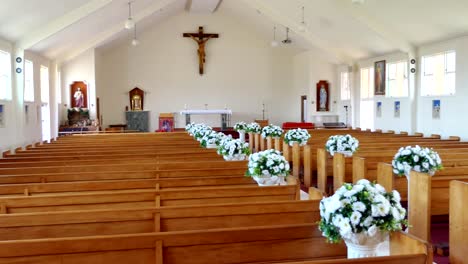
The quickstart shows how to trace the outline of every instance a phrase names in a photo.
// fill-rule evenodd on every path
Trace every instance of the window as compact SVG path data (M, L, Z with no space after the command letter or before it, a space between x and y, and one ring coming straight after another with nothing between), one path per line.
M11 57L10 53L6 52L0 50L0 100L10 100L11 98L11 90L12 92L11 86Z
M409 97L408 82L408 63L405 61L401 61L403 62L389 63L387 66L388 71L387 76L388 76L387 80L388 86L388 97Z
M56 73L56 91L55 89L56 95L56 101L59 105L62 101L61 94L61 73L62 72L58 71Z
M373 100L374 90L374 71L373 66L369 68L361 68L361 90L360 113L360 127L363 129L374 129L374 104Z
M41 88L41 102L44 103L49 103L49 71L48 67L42 66L41 66L40 70Z
M373 98L374 90L374 69L372 68L362 68L361 71L361 99L371 99Z
M34 77L33 62L26 60L25 61L25 68L24 72L25 76L24 95L24 101L27 102L34 102Z
M351 99L351 93L349 76L349 72L342 72L341 75L341 99L342 101Z
M422 57L422 79L421 96L455 95L455 85L456 63L456 51L450 51L448 52L425 56Z

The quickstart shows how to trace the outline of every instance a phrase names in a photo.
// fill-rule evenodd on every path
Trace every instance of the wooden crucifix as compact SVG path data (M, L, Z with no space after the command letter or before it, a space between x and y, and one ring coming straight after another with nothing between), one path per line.
M193 40L197 42L198 46L199 67L199 71L200 75L204 75L204 66L206 54L205 51L205 45L208 40L212 38L218 38L220 34L205 34L204 31L203 27L199 27L199 29L198 33L185 33L184 32L183 37L188 37L193 39Z

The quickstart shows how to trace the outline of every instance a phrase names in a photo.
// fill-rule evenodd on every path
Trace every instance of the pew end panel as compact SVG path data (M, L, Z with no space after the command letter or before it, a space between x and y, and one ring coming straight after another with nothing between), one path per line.
M449 218L450 224L450 235L449 239L450 247L450 263L457 264L466 263L466 255L468 251L468 213L466 209L466 201L468 201L468 182L452 181L450 184L450 214Z

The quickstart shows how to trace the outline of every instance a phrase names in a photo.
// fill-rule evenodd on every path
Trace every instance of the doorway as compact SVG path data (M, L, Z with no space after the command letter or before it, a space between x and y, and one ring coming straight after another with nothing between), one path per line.
M306 122L307 105L307 97L308 96L304 95L302 96L301 97L301 122Z

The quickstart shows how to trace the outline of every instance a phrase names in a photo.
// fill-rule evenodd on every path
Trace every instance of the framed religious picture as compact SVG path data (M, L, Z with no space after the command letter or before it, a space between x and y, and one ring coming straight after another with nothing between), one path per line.
M157 131L164 132L173 132L174 130L174 115L171 113L160 113L159 118L159 130Z
M433 100L432 103L432 115L433 119L440 119L440 113L441 105L441 101L439 100Z
M70 104L71 108L88 108L88 87L86 83L82 81L74 81L70 86L70 94L71 98L70 99Z
M382 102L378 101L380 102L377 102L376 109L376 116L377 118L381 118L382 116Z
M375 62L374 69L374 95L385 95L386 89L386 61L384 60L382 61Z
M143 108L144 98L144 91L140 89L137 87L136 87L129 92L130 104L130 110L133 111L141 111L145 108Z
M401 105L400 101L395 101L394 104L394 117L396 118L400 118L400 115Z
M329 105L330 97L329 84L326 80L322 80L317 83L316 97L317 105L316 111L319 112L326 112L330 111Z

